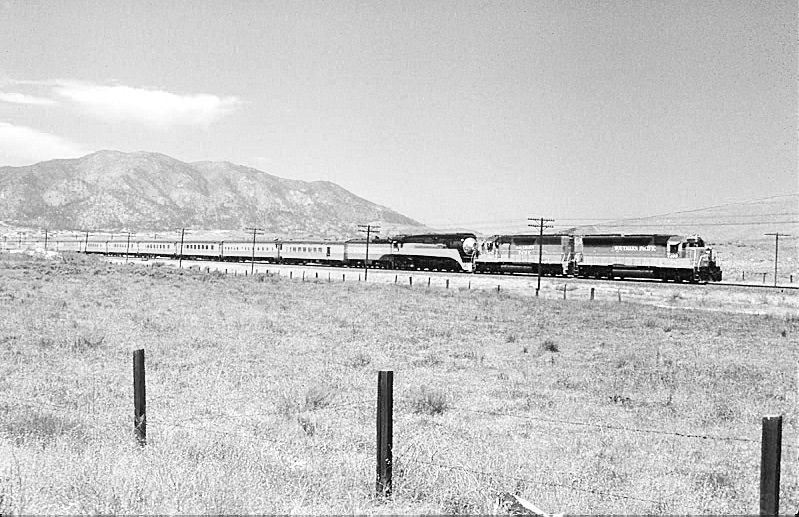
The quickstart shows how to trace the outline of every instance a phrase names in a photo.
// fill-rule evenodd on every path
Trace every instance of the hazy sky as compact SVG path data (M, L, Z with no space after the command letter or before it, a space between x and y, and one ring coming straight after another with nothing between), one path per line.
M468 224L478 230L493 223L519 224L529 216L552 217L562 221L643 216L797 192L797 1L463 1L155 1L0 1L0 165L22 165L57 157L72 157L103 149L158 151L185 161L224 160L244 164L287 178L333 181L361 196L433 225Z

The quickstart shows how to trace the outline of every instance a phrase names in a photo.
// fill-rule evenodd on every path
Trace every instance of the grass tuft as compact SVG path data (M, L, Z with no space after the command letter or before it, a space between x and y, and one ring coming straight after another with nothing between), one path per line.
M422 386L418 394L413 399L411 403L414 412L422 414L437 415L441 415L451 406L450 397L443 391L439 389Z

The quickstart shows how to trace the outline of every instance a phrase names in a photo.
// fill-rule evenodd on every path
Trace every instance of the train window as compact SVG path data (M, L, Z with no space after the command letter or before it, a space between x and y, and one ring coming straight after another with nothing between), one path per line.
M678 244L674 244L669 246L669 253L672 254L677 254L678 252L679 246Z

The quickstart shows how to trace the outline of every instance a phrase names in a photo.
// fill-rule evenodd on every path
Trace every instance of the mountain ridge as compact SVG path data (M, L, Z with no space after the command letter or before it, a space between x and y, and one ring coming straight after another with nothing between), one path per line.
M420 223L388 208L369 201L330 181L304 181L283 178L254 168L227 162L200 161L183 162L167 155L142 151L128 153L104 149L77 159L56 159L21 167L0 167L0 219L8 224L44 227L55 229L105 229L158 230L188 226L225 230L240 229L244 226L258 226L275 235L303 234L325 237L351 236L357 233L357 224L379 222L387 227L408 228L423 227Z

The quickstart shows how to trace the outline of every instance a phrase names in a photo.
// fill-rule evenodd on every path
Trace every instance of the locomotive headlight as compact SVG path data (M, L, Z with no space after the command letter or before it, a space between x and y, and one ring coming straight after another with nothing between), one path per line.
M462 243L462 248L465 253L471 253L475 250L477 246L477 242L475 238L469 237L464 239Z

